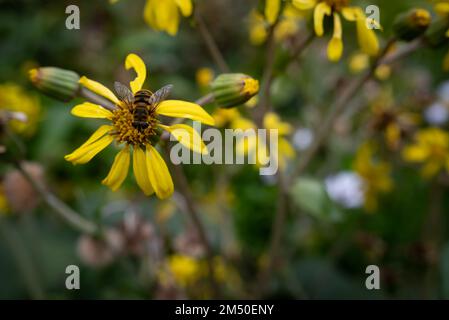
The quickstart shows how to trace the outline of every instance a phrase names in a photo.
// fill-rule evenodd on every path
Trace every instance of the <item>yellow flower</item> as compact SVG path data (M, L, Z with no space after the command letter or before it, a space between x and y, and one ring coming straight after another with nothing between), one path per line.
M197 70L196 75L196 81L199 87L204 88L204 87L208 87L214 78L214 73L212 69L208 68L201 68Z
M131 89L130 98L119 100L114 93L101 84L85 77L81 77L80 84L95 93L106 98L115 104L115 109L111 111L99 105L88 102L75 106L72 110L73 115L85 118L97 118L110 120L110 124L101 126L85 143L64 158L74 164L83 164L88 162L97 154L114 141L123 147L115 158L108 176L101 182L115 191L120 187L127 175L132 155L132 161L134 174L137 183L146 195L150 195L154 192L161 199L169 197L173 192L173 183L166 164L161 156L153 145L160 134L160 129L167 130L182 144L196 152L207 153L207 149L198 133L190 126L183 124L177 124L169 126L161 124L158 115L186 118L214 126L214 119L200 106L196 104L179 100L167 100L154 104L151 108L147 107L146 121L142 124L137 125L133 115L134 104L126 100L153 94L148 90L141 89L146 78L146 67L141 58L134 54L129 54L126 59L125 64L126 69L134 69L138 76L130 84Z
M325 16L329 16L333 18L333 35L331 41L329 42L327 52L329 60L334 61L339 61L343 52L343 34L340 14L348 21L355 22L356 26L359 45L362 51L371 56L377 56L379 49L379 45L378 40L373 30L367 27L367 19L363 11L360 7L354 7L349 5L350 0L292 0L292 4L301 10L314 10L314 28L317 36L321 37L325 34L324 25L324 20Z
M275 41L280 42L293 36L298 32L299 28L299 21L303 18L303 14L297 9L290 5L286 5L274 32ZM256 10L252 10L250 14L249 21L249 36L251 44L256 45L260 45L264 43L268 35L267 27L266 22L262 14L261 14Z
M10 83L0 84L0 111L15 112L23 113L26 117L26 119L16 120L12 119L10 123L12 130L18 133L26 135L30 135L35 132L39 118L41 106L37 97L28 93L21 87L15 84Z
M391 191L393 187L393 182L390 176L391 168L389 164L385 162L374 159L374 148L370 143L366 143L361 146L357 152L353 166L355 171L361 176L364 182L364 186L365 209L369 212L377 211L378 204L377 200L379 193L385 193Z
M169 269L173 276L176 283L183 287L186 287L193 284L200 278L201 274L201 265L198 260L188 256L177 254L170 256L168 261Z
M232 123L235 120L241 117L240 113L239 112L236 108L231 108L227 109L223 108L217 108L212 115L215 121L215 125L218 127L224 127L228 124Z
M369 55L362 53L356 53L350 57L349 62L349 68L352 74L357 74L369 68ZM383 64L376 68L375 73L376 78L382 81L386 80L390 77L391 73L391 67L387 65Z
M147 0L144 10L144 19L149 26L159 31L164 31L173 36L176 35L179 27L180 19L180 12L185 17L189 17L192 13L193 8L191 0Z
M437 14L443 17L448 17L449 19L449 0L437 0L434 6L434 10L435 10ZM449 71L449 51L445 56L443 60L443 68L445 71ZM449 28L446 33L446 37L449 37Z
M278 161L279 167L282 170L286 168L287 162L288 160L293 158L295 154L294 148L292 147L290 143L285 137L292 132L292 128L290 124L281 121L278 115L273 112L268 112L263 119L263 125L266 130L278 130L278 154L274 156L275 161ZM250 136L246 139L243 139L237 142L236 151L239 154L250 154L254 152L256 153L256 162L259 166L260 163L267 163L269 155L265 144L260 144L259 145L257 131L256 134ZM255 123L243 117L237 117L231 121L231 128L244 130L253 129L256 131L257 127Z
M3 214L7 214L9 211L8 201L4 191L4 189L3 185L0 184L0 215Z
M278 17L280 10L281 4L281 0L266 0L264 12L266 20L267 20L270 25L273 25L276 21Z
M415 138L415 143L404 148L402 154L404 159L409 162L418 163L423 163L422 174L425 178L430 178L434 176L442 170L449 172L449 134L446 132L438 128L427 128L429 129L424 129L416 133Z

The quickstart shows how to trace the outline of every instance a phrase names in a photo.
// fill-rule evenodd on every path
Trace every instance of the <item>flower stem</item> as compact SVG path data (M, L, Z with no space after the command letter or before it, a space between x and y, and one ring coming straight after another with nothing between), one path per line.
M174 174L175 184L178 189L180 193L184 198L186 206L186 211L194 226L197 232L201 242L206 252L206 260L208 271L208 275L212 290L215 297L218 297L219 293L219 288L217 283L215 279L214 256L212 248L209 242L203 225L199 217L199 215L195 206L193 197L190 190L185 173L181 165L174 165L170 163ZM165 146L165 152L169 158L169 150L166 144Z
M227 73L231 71L225 60L214 39L206 25L201 15L196 8L194 15L199 31L212 58L222 73Z
M117 107L110 101L81 86L80 87L78 91L78 96L84 98L89 101L93 103L98 104L107 109L111 111L113 111L117 109Z
M41 197L48 206L56 213L66 222L75 229L81 232L89 234L97 234L99 230L97 226L84 218L78 213L72 209L50 192L47 189L42 182L36 179L25 170L21 162L18 161L14 162L16 167L24 177L29 181L32 186Z
M10 247L11 252L17 264L18 270L22 275L22 278L27 288L32 299L44 299L45 295L37 274L36 273L36 268L34 268L32 260L25 247L16 230L13 229L11 225L5 225L5 221L0 221L0 233L3 237L5 241L3 242Z
M260 96L261 97L259 105L260 111L260 117L257 118L258 125L261 127L263 117L270 107L270 90L273 77L275 57L276 50L274 33L277 23L275 23L270 27L267 40L266 48L266 52L265 65L263 74L262 79L262 86Z

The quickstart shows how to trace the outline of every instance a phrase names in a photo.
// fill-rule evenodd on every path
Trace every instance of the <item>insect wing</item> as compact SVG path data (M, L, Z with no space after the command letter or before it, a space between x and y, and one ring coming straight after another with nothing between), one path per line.
M159 103L167 98L171 91L173 87L174 86L170 84L163 87L158 90L151 96L150 100L150 104L154 107L156 107Z
M120 100L125 102L128 103L132 103L134 98L133 94L130 89L121 83L119 82L115 82L114 85L115 90Z

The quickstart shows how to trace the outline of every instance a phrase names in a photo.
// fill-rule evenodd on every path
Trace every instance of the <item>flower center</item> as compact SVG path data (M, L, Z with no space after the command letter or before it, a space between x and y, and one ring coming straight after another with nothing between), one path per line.
M136 126L136 116L133 112L130 106L125 105L123 106L119 106L113 113L112 121L114 128L112 134L119 143L126 143L132 145L145 145L151 142L151 138L155 137L158 133L156 129L158 121L156 118L154 113L149 113L145 120L145 126ZM141 123L141 115L139 120Z
M345 7L349 5L350 0L325 0L325 1L333 10L338 11Z

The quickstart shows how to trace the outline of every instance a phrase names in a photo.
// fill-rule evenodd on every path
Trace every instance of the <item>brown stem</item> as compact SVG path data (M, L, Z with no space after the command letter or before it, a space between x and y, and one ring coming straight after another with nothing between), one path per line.
M262 127L263 115L269 110L270 106L270 90L273 77L275 57L276 48L275 41L274 32L277 24L275 23L270 27L267 40L266 49L266 57L264 71L262 78L262 86L260 94L260 102L259 104L260 116L256 119L258 123L259 127Z
M194 226L199 236L201 242L205 249L206 253L206 260L208 271L208 275L211 286L215 297L218 297L219 293L219 288L216 282L215 277L214 262L213 264L214 256L213 251L211 246L209 242L203 225L199 217L199 215L195 206L193 196L190 190L185 173L181 165L175 165L171 164L172 170L174 174L175 184L180 193L184 198L186 206L186 211ZM169 158L169 150L166 145L165 151Z
M26 171L21 162L15 162L14 164L21 173L29 182L32 186L38 193L47 205L56 213L66 222L74 228L84 233L91 234L97 234L99 230L97 226L84 218L78 213L69 207L63 202L56 197L55 195L48 191L42 182L36 179Z
M231 71L225 60L214 39L206 25L201 15L197 8L194 13L196 24L197 22L198 29L212 58L222 73L227 73Z

